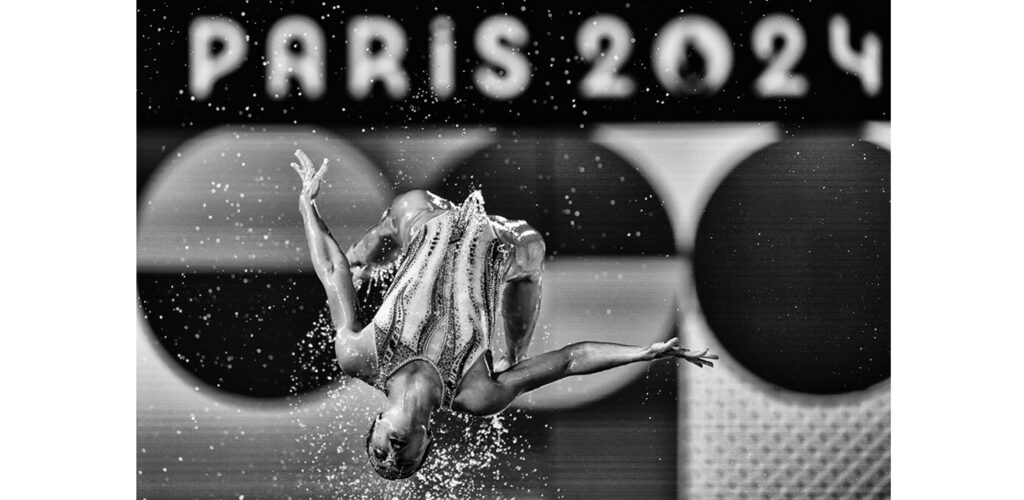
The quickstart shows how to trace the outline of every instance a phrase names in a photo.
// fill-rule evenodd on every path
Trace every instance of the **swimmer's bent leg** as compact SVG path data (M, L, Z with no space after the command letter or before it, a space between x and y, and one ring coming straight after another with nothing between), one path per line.
M536 323L539 316L542 285L543 263L545 255L545 242L539 233L523 221L511 221L495 216L493 224L500 239L512 245L513 251L512 261L506 277L506 283L502 298L502 310L505 327L506 349L505 356L495 364L495 371L503 371L527 356L527 350L531 342Z

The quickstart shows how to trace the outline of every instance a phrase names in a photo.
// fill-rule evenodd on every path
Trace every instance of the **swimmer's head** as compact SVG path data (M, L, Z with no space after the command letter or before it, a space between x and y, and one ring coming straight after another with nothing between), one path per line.
M391 410L387 410L375 415L366 438L366 451L373 470L386 479L395 480L408 478L421 468L429 453L433 441L429 426L429 417L427 425L414 425L408 416Z

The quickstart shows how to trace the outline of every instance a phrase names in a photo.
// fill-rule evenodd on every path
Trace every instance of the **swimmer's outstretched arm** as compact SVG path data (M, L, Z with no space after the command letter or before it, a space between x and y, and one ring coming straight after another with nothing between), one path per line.
M681 359L700 367L713 365L712 360L718 359L717 355L709 353L707 349L698 352L679 347L678 339L674 338L665 342L655 343L648 347L596 342L583 342L569 345L563 348L523 360L506 371L498 374L495 383L483 397L486 401L481 402L487 413L500 411L509 405L519 395L569 376L589 374L632 363L674 358Z
M298 149L295 154L300 163L290 163L302 180L302 190L299 197L299 208L302 215L312 263L327 295L333 325L337 329L355 330L355 298L349 264L343 252L319 214L315 202L323 177L327 170L327 158L323 162L319 170L314 170L314 165L307 155Z

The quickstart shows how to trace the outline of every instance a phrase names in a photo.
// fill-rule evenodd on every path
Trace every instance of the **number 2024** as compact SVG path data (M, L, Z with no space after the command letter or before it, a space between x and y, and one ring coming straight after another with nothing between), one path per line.
M660 85L669 93L694 95L715 93L726 83L733 64L732 46L726 31L712 19L700 15L690 14L670 20L658 33L653 44L652 59L654 74ZM584 97L596 99L622 99L632 96L636 86L632 78L619 72L631 55L634 40L628 24L616 16L604 14L587 19L577 32L576 47L582 59L593 65L579 84ZM758 95L767 98L794 98L806 95L809 88L807 77L793 72L807 47L803 27L792 17L785 14L771 14L758 21L752 30L752 50L757 58L767 64L752 86ZM844 16L836 14L829 21L829 53L838 67L859 79L863 90L869 96L877 95L882 85L881 41L875 33L867 33L863 38L860 52L853 50L850 41L850 25ZM687 47L697 52L705 59L705 74L698 80L684 78L679 71L686 67ZM608 42L602 51L601 42ZM776 50L776 40L782 41Z

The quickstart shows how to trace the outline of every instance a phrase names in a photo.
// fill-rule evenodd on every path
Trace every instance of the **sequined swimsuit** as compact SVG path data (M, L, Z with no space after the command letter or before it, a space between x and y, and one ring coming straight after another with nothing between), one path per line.
M483 199L479 192L473 192L463 204L429 221L415 234L401 259L394 278L373 321L378 362L378 373L374 385L385 391L387 380L402 366L414 360L424 360L437 371L443 384L443 405L450 408L461 379L477 359L489 351L497 307L498 291L509 266L511 248L498 238L483 207Z

